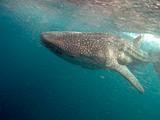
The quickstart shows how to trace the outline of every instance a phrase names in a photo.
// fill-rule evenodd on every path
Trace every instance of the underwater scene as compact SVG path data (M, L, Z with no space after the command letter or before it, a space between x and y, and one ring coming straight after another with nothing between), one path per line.
M160 0L0 0L0 82L0 120L119 120L160 120Z

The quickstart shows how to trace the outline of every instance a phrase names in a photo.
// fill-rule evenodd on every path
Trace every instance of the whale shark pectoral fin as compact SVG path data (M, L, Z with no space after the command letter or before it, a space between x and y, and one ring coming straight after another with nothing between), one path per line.
M141 44L142 40L142 35L140 35L134 39L133 43L135 47L139 48Z
M144 91L143 87L142 86L135 76L133 75L127 67L128 66L118 64L113 68L122 75L130 82L132 86L138 90L139 92L143 93Z

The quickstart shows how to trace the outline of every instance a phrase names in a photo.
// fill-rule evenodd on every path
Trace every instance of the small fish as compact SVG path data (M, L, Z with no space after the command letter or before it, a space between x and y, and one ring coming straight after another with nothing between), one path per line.
M118 72L128 80L134 88L135 87L139 92L143 93L144 92L144 88L143 87L137 79L128 68L127 65L135 63L144 63L153 62L150 55L146 52L141 50L140 48L141 40L141 35L136 38L133 42L131 41L125 40L118 37L109 33L84 32L44 32L42 33L41 34L41 38L44 45L57 55L66 60L74 64L80 65L85 68L92 69L108 69L106 68L112 69ZM158 70L160 69L155 69Z

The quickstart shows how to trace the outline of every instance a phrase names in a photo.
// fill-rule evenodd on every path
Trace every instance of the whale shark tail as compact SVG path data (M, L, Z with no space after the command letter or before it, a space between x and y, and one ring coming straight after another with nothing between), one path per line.
M160 61L155 63L154 64L154 68L156 72L160 75Z
M154 61L154 68L158 75L160 75L160 52L156 55L157 59L155 63Z
M159 76L160 74L160 52L155 52L157 53L152 54L152 58L154 61L153 60L154 65L153 65L155 70Z

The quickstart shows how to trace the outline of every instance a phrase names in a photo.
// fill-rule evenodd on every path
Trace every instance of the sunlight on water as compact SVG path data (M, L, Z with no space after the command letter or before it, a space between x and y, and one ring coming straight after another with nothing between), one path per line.
M157 51L159 51L160 49L160 36L146 33L139 34L137 33L133 33L123 32L123 34L129 36L133 38L133 39L140 35L142 35L142 39L143 39L142 43L144 44L144 48L146 46L148 50Z
M152 46L153 49L153 46L156 50L160 50L160 37L150 34L144 34L144 38L143 38L145 42L146 42Z

